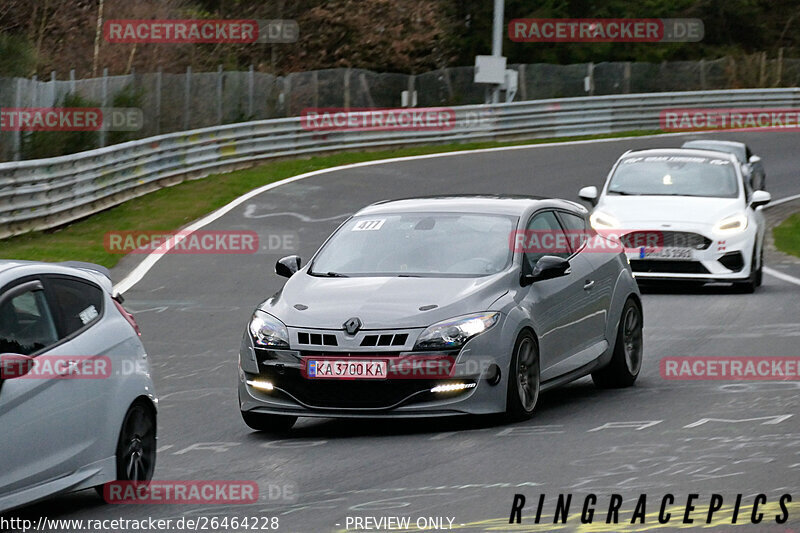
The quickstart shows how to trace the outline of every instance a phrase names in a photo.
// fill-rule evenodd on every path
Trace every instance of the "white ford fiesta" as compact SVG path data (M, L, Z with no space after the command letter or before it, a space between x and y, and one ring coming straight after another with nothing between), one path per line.
M745 292L752 292L761 284L765 222L760 208L772 199L766 191L753 191L732 154L707 150L683 149L651 149L626 152L614 165L601 192L594 186L581 188L578 195L595 206L590 218L593 227L600 232L616 234L625 246L635 277L639 280L691 280L697 282L731 282Z

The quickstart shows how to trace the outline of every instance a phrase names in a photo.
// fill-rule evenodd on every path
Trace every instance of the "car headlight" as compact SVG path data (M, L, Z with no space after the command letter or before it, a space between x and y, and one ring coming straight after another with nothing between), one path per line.
M741 232L747 228L748 220L745 214L741 213L736 215L724 218L715 224L712 230L715 234L733 234Z
M423 331L416 343L415 349L453 349L462 347L469 339L486 331L495 325L499 321L500 312L484 312L452 318L432 325Z
M289 348L289 337L287 328L280 320L260 310L256 310L249 324L249 329L255 346L260 347Z
M590 223L595 230L606 229L620 228L620 222L614 217L601 211L594 211L590 216Z

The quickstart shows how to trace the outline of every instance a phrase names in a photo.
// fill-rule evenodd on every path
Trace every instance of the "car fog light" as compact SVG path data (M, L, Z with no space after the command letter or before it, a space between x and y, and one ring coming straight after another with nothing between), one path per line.
M265 391L271 391L275 388L271 382L263 380L247 380L246 383L253 388Z
M458 391L472 388L476 387L476 383L453 383L451 384L439 385L432 388L429 392L437 393Z

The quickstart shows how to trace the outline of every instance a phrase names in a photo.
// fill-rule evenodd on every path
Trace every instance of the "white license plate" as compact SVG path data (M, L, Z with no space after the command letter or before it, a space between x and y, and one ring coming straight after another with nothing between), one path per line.
M385 379L387 376L387 361L336 359L313 359L307 361L307 376L312 379L318 378L337 379Z
M668 247L655 248L641 247L639 250L639 259L658 259L681 260L686 260L688 261L693 259L693 252L691 248Z

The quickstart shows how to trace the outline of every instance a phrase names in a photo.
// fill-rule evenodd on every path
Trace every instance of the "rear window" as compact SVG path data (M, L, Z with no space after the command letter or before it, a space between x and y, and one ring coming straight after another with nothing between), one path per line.
M69 336L93 323L103 312L103 291L97 286L89 282L70 278L49 278L48 283L53 295L53 304L56 313L59 317L61 338Z

